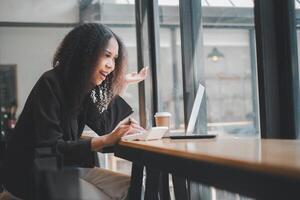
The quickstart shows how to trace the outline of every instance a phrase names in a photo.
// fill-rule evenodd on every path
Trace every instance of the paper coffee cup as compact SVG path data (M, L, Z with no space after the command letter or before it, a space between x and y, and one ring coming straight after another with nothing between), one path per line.
M171 114L168 112L158 112L154 115L155 119L156 126L165 126L169 128L170 129L171 118Z

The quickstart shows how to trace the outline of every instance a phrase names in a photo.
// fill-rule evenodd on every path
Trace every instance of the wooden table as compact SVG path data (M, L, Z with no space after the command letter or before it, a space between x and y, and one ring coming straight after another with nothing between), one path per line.
M115 155L133 162L132 182L134 190L130 191L133 196L138 197L140 190L141 180L142 166L155 170L168 173L222 189L261 199L300 199L300 140L253 139L215 138L217 139L205 139L175 140L167 139L151 141L120 141L115 150Z

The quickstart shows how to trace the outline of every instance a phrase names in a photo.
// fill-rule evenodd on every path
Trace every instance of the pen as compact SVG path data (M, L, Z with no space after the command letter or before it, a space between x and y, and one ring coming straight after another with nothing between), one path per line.
M132 122L132 121L130 117L129 118L129 126Z

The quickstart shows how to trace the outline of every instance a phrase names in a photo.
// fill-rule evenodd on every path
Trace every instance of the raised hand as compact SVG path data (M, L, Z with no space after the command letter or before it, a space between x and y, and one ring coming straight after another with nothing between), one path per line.
M125 75L125 80L127 84L131 84L138 83L144 80L147 76L148 71L148 67L143 67L145 68L141 69L139 73L135 72L130 73Z

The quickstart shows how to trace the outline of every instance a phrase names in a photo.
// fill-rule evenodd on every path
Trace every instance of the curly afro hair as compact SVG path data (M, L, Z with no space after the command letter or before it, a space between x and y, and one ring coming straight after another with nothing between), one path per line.
M127 64L126 48L120 38L105 25L94 23L88 23L86 24L82 24L76 27L67 34L61 43L56 52L53 59L53 68L59 68L62 72L62 74L65 90L67 94L69 110L76 112L80 108L82 103L88 94L91 93L92 98L101 112L103 111L114 96L116 96L121 91ZM106 47L109 41L112 37L117 40L119 47L118 57L115 62L115 70L100 84L102 85L91 88L89 81L94 68L95 68L99 57Z

